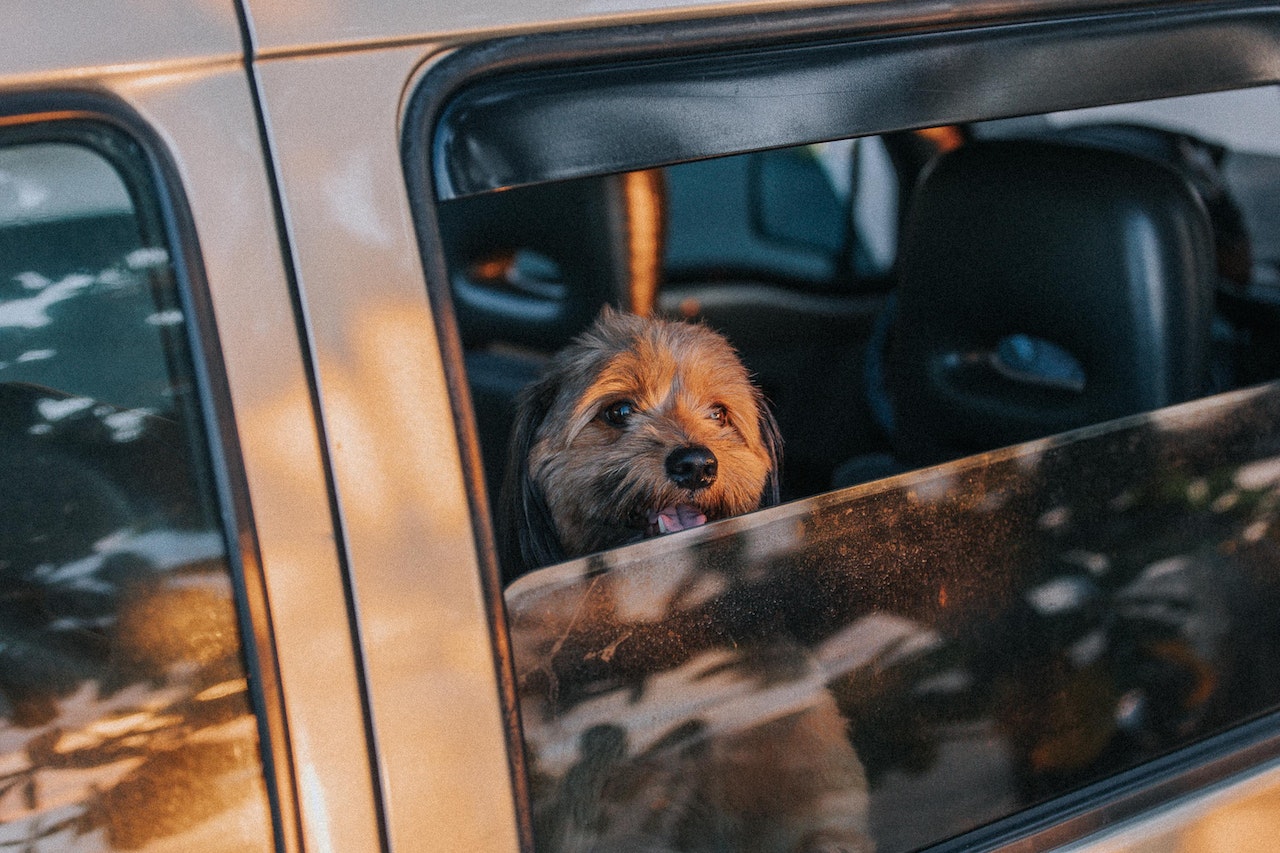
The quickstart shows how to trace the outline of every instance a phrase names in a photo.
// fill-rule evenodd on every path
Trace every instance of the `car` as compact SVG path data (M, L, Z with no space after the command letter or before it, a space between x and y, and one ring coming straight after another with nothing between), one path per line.
M1254 2L1071 0L857 3L742 0L431 4L398 2L17 3L0 38L0 848L29 850L1268 850L1277 831L1280 760L1280 218L1280 11ZM785 441L780 505L520 574L500 563L493 530L520 391L607 306L708 324L729 338L769 400Z

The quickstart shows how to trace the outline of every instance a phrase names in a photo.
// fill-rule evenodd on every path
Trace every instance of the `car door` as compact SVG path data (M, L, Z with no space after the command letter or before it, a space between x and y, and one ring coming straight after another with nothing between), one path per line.
M398 849L449 840L464 848L729 849L878 844L882 849L1036 849L1089 840L1089 833L1228 782L1223 802L1242 803L1266 784L1276 745L1269 633L1256 618L1273 604L1274 386L1202 389L980 448L985 431L964 422L965 443L847 483L827 479L845 461L821 453L880 430L870 349L898 310L883 288L900 286L893 264L876 266L878 291L761 298L739 327L763 335L786 323L783 354L808 343L843 349L844 361L809 358L808 401L828 382L865 383L848 421L832 406L807 440L805 499L686 533L540 569L502 589L490 521L504 425L477 378L494 366L504 394L551 350L547 326L492 336L557 312L577 253L508 241L523 214L594 241L593 222L554 202L599 190L626 201L660 198L660 171L683 163L853 138L882 139L904 192L950 149L1009 152L988 123L1100 106L1268 86L1276 82L1271 10L1169 3L1136 8L1045 2L995 9L985 4L779 8L732 4L590 15L579 6L443 8L388 4L290 11L249 3L252 64L307 341L356 617L387 842ZM1189 250L1165 255L1143 242L1157 221L1109 217L1129 255L1188 272L1196 299L1220 299L1206 197L1192 193L1185 163L1111 141L1071 158L1040 128L1015 139L1021 157L1073 168L1079 159L1127 164L1113 176L1171 188ZM1031 380L1031 422L1054 425L1091 383L1041 330L1077 313L1108 333L1114 312L1056 309L1032 336L1007 335L935 359L959 388ZM1196 332L1152 348L1174 360L1220 343L1233 353L1272 350L1273 328L1219 337L1200 301L1183 316ZM741 292L658 307L731 328ZM492 255L468 254L476 222L491 225ZM967 324L950 308L923 343ZM794 232L785 215L754 231L755 238ZM716 773L699 763L706 755L729 757ZM1213 144L1186 149L1216 165ZM1050 235L1018 242L1032 257ZM965 218L945 206L937 226ZM1243 313L1263 313L1253 292Z
M1097 381L1075 369L1123 361L1124 332L1103 360L1061 358L1052 345L1065 317L1094 323L1099 341L1119 327L1120 309L1029 307L1018 319L1045 318L1027 339L1006 333L928 363L956 398L1028 379L1036 441L978 446L1020 424L1020 404L977 408L1009 415L985 431L967 408L920 416L921 395L896 397L898 416L964 440L848 489L533 572L506 587L495 639L519 702L534 846L805 849L805 842L902 848L1051 847L1267 761L1274 746L1268 670L1247 664L1264 645L1251 609L1275 594L1266 558L1271 528L1245 493L1266 487L1271 386L1206 399L1201 369L1213 342L1209 303L1218 299L1216 231L1177 165L1113 140L1083 148L1024 125L1013 146L987 122L1131 101L1143 102L1274 83L1259 33L1275 20L1244 6L1220 16L1177 6L1087 16L1070 4L1040 4L999 16L979 4L907 18L902 10L836 9L723 18L611 28L545 21L546 32L504 38L501 28L455 35L466 46L436 54L429 30L352 62L332 56L331 88L377 89L354 69L379 67L407 93L403 106L376 121L400 128L377 162L401 160L409 194L381 230L342 226L366 247L403 229L407 203L423 266L404 279L406 297L425 280L444 382L452 400L480 566L491 605L499 572L488 549L484 468L502 455L484 444L481 371L510 368L565 330L542 321L573 288L575 255L541 238L509 243L522 215L592 240L592 221L556 201L675 164L859 136L926 150L898 179L951 180L933 158L957 149L955 170L968 174L970 156L1054 165L1040 176L1074 173L1075 163L1124 163L1114 182L1179 187L1155 207L1186 210L1189 310L1175 313L1195 330L1161 352L1194 360L1197 392L1073 423L1084 430L1042 439ZM862 292L853 304L772 295L740 330L786 326L788 347L845 345L851 361L804 380L872 382L858 362L876 340L869 316L946 304L928 333L887 352L899 359L980 322L936 293L918 303ZM895 288L928 256L987 271L967 253L997 221L1023 225L1028 208L994 205L968 221L959 206L943 207L921 227L908 211ZM1022 259L1004 259L1035 283L1021 290L1054 295L1052 276L1095 269L1088 237L1080 261L1043 274ZM658 308L734 328L712 297ZM273 104L296 117L300 79L281 69ZM1153 233L1097 206L1073 221L1113 224L1117 234ZM1034 196L1049 180L1019 183L1040 211L1061 212L1070 197ZM932 255L912 248L958 223L972 226ZM325 199L300 176L293 180L311 217ZM843 444L854 423L826 414L830 445ZM1029 258L1060 244L1046 236L1012 242ZM834 701L849 736L825 741ZM1156 241L1133 253L1166 272ZM490 228L492 256L473 251L474 234ZM988 313L1010 312L1016 280ZM317 256L325 259L339 237L328 228ZM337 339L353 353L358 323ZM297 143L327 132L313 120Z
M135 5L104 2L56 9L39 4L12 4L0 43L0 155L3 166L3 296L0 300L5 438L0 558L5 584L2 844L25 849L376 849L380 843L358 666L309 377L236 7L231 3Z

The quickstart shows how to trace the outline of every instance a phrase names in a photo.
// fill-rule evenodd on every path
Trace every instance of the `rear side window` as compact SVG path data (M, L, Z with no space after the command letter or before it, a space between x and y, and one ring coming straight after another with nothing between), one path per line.
M10 128L0 139L0 848L29 850L272 850L271 821L227 542L220 518L187 339L189 318L179 297L174 261L142 155L128 139L93 123L65 122Z

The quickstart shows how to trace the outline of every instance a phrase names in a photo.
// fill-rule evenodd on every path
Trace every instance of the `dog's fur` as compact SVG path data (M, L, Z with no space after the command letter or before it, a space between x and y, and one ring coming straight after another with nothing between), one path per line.
M734 350L724 338L705 326L636 316L606 309L593 326L553 358L544 376L521 394L497 523L504 570L509 579L537 567L635 541L653 533L662 513L679 527L729 517L777 503L781 443L775 421ZM682 486L669 472L671 455L682 450L711 451L715 465L702 480Z
M647 671L643 689L627 691L603 671L642 650L645 624L617 622L616 587L627 583L626 572L582 586L539 587L535 578L507 592L539 848L566 851L641 850L731 850L797 853L869 853L867 779L847 736L847 726L810 651L781 637L765 647L710 648L681 665L674 659ZM778 503L780 443L777 427L758 389L727 340L705 326L605 311L589 330L553 358L545 374L520 399L498 521L507 579L543 565ZM779 662L782 669L757 683L751 673ZM586 693L569 702L577 677ZM678 633L678 618L666 626Z

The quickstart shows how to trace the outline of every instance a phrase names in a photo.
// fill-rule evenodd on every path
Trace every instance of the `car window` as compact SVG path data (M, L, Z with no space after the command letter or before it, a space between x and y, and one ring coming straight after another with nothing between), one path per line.
M667 538L532 573L515 582L507 594L533 778L534 826L545 849L570 849L583 838L617 849L659 839L677 821L696 850L770 830L783 851L824 830L851 845L863 836L883 851L906 851L939 841L1115 774L1277 707L1275 580L1278 389L1270 385L1091 430L763 511L685 537Z
M0 137L0 847L27 850L273 850L273 833L227 542L216 497L187 335L189 318L178 289L174 250L166 238L157 195L139 147L116 130L84 120L8 125Z
M956 839L957 849L983 848L1096 806L1104 795L1195 764L1275 711L1274 536L1277 353L1267 192L1280 160L1264 129L1279 113L1271 86L1115 106L1132 97L1117 77L1096 101L1108 110L1061 110L1090 100L1045 86L1039 112L1006 87L938 107L933 124L898 119L916 102L887 98L820 144L811 140L836 112L804 113L803 98L856 97L832 78L773 87L777 66L754 59L706 73L713 59L682 57L647 90L638 64L504 84L486 78L449 105L429 149L436 200L424 241L447 261L436 304L453 310L504 569L506 614L526 751L532 831L538 849L910 850ZM728 472L724 460L676 456L627 383L644 358L592 361L638 323L612 315L563 353L605 307L715 330L730 342L767 400L785 450L776 489L740 515L664 496L633 518L631 539L589 538L594 525L634 498L633 472L664 456L668 478L695 492ZM726 387L728 374L680 373L661 352L673 388ZM581 145L554 136L570 116L592 131ZM644 93L663 103L632 122ZM557 536L519 540L518 531L549 527ZM645 429L630 456L612 450ZM850 50L847 73L871 58ZM740 417L721 404L707 418Z

